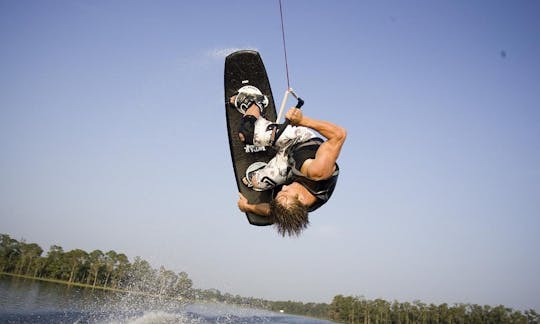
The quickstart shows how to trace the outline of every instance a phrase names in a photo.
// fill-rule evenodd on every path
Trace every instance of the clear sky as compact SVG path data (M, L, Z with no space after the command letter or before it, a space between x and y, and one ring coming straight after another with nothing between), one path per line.
M341 177L331 202L311 215L311 226L299 239L281 238L273 229L250 226L236 205L237 193L226 135L223 90L224 56L237 48L257 49L264 59L278 104L286 87L278 1L0 1L0 232L44 246L57 244L65 248L114 250L149 260L153 266L188 272L197 288L216 288L224 292L275 300L329 302L337 293L389 300L504 305L517 309L540 308L540 25L538 1L337 1L283 0L291 85L305 99L304 114L338 123L348 129L348 138L340 157Z

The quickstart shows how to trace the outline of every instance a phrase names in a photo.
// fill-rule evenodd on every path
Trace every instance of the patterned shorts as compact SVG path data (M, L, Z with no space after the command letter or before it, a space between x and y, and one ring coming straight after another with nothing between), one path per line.
M288 163L288 149L293 145L300 142L304 142L316 136L315 133L308 128L300 126L294 126L288 125L274 146L278 151L275 157L270 160L265 167L251 173L251 182L254 190L261 191L271 189L278 185L286 183L290 176L290 169ZM269 146L272 139L272 128L269 127L272 123L260 116L255 123L254 138L254 145L259 146Z

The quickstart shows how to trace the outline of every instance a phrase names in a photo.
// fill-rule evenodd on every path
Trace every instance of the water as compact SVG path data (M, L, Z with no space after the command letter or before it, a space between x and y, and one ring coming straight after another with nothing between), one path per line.
M303 317L283 314L262 310L223 304L211 303L184 304L174 301L94 290L75 287L69 287L65 285L13 278L0 276L0 323L119 323L147 324L154 323L183 323L187 324L220 323L270 323L321 324L330 322Z

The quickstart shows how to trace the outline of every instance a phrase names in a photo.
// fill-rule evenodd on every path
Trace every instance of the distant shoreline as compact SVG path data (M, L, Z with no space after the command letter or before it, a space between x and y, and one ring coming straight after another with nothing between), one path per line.
M47 278L30 276L26 275L16 274L5 272L0 272L0 276L6 276L18 278L23 279L33 280L65 285L70 286L108 291L116 292L121 293L132 294L144 296L158 298L164 298L168 299L181 300L179 299L151 294L143 292L133 291L109 287L99 286L93 286L93 285L67 281L63 280Z
M372 300L359 296L336 295L330 303L305 303L297 301L273 301L224 293L216 289L195 289L187 273L168 270L162 266L158 269L153 268L148 261L136 256L132 263L125 254L111 250L105 253L99 249L89 252L80 249L76 249L65 252L61 246L53 245L44 257L42 247L34 243L20 242L6 234L0 234L0 240L3 250L0 256L0 276L10 277L14 280L31 280L87 289L94 289L122 294L130 294L154 300L167 300L177 303L226 303L252 308L283 312L290 315L296 315L340 322L365 322L383 316L388 321L407 319L414 321L421 319L428 321L454 321L475 323L482 318L491 323L540 323L540 314L533 309L517 310L501 305L482 305L467 303L441 304L427 303L417 300L410 302L389 301L379 298Z

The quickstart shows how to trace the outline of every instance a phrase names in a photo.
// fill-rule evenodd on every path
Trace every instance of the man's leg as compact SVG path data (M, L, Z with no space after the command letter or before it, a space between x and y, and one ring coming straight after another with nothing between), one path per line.
M268 98L257 88L249 85L240 88L237 94L230 98L229 103L237 109L243 115L239 131L239 137L241 141L249 144L253 144L254 131L255 123L259 117L264 116L265 109L268 105Z

